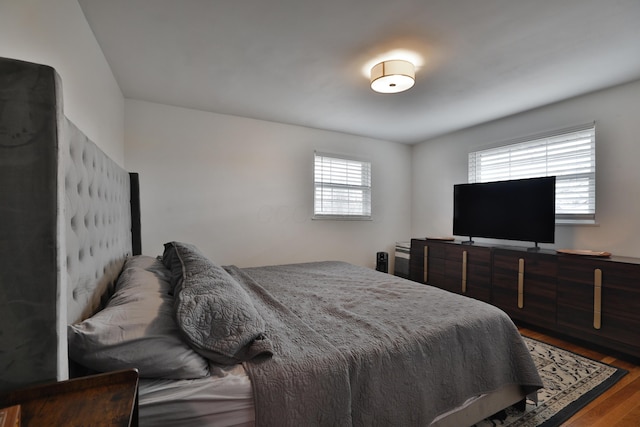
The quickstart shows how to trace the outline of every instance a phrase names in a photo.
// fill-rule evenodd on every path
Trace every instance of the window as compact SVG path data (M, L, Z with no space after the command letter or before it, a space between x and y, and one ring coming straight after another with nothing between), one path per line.
M469 153L469 182L485 182L556 175L556 221L568 220L572 222L594 222L595 215L595 124L590 124L556 133L485 150Z
M314 183L315 187L314 208L314 218L341 219L371 219L371 164L367 162L330 155L315 153Z

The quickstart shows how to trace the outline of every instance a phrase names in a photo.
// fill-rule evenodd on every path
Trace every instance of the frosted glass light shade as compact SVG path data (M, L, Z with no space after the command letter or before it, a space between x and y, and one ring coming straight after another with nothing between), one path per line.
M376 64L371 70L371 86L372 90L382 93L397 93L407 90L413 86L415 82L415 68L413 64L407 61L401 60L390 60Z

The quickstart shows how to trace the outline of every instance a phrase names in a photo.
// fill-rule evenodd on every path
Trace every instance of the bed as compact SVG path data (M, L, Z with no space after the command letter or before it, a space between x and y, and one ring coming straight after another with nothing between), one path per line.
M81 370L102 372L135 366L140 372L140 425L244 425L248 426L325 425L469 425L535 394L542 384L524 342L508 316L491 305L366 268L336 261L248 268L220 266L188 242L171 241L151 254L141 254L137 175L126 172L106 156L62 114L60 80L50 67L2 58L0 62L0 175L3 181L2 196L12 207L0 209L0 221L7 225L0 241L2 297L0 304L2 349L0 353L0 392L35 383L63 379Z

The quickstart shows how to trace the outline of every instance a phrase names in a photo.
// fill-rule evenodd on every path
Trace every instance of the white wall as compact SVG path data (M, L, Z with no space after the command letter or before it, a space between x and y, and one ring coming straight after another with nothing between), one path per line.
M0 56L53 66L61 77L63 92L64 111L66 116L107 154L122 166L124 162L124 98L79 5L76 0L1 0L0 5Z
M173 240L193 243L218 264L237 264L241 267L322 260L341 260L374 268L376 251L388 251L392 257L395 242L410 238L410 146L320 130L185 109L127 99L125 103L126 169L140 173L143 253L154 255L162 253L162 243ZM338 221L312 220L313 198L313 150L361 156L372 161L373 221Z
M596 121L596 226L557 226L555 244L540 246L557 249L562 248L585 249L609 251L616 255L640 257L640 81L630 83L579 97L433 139L414 147L412 170L413 181L412 236L448 236L452 234L453 184L467 182L467 158L468 152L489 144ZM509 242L514 245L530 243Z

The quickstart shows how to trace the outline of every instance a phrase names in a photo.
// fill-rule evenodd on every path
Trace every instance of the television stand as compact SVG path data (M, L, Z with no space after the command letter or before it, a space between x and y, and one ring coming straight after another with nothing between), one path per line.
M469 240L463 241L461 241L461 244L464 245L473 245L474 243L474 241L473 241L471 236L469 236Z
M409 279L494 304L507 313L514 321L625 354L636 363L640 357L640 259L611 255L603 257L604 252L595 252L590 256L567 254L562 250L541 248L537 251L527 251L532 241L522 247L496 245L480 242L470 245L457 242L420 239L411 239ZM518 306L520 289L522 297L522 307Z

